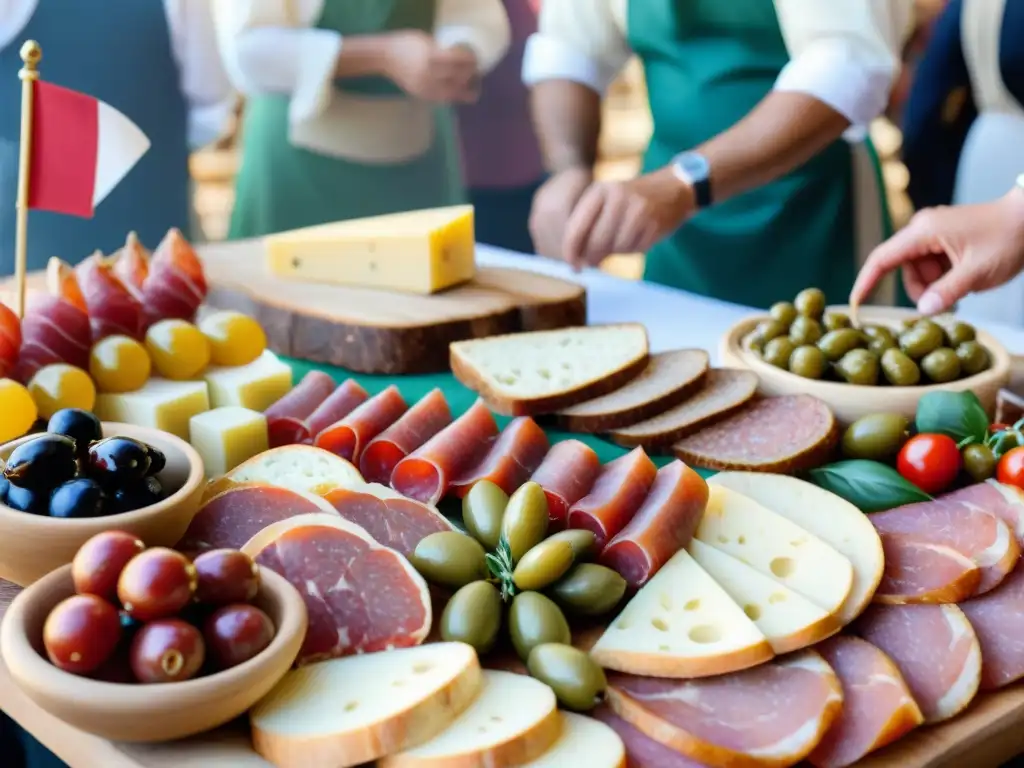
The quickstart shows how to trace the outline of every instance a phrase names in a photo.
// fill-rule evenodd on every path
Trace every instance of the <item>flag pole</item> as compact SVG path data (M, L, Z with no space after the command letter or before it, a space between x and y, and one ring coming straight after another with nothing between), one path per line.
M24 316L26 291L27 233L30 165L31 161L31 145L33 118L33 103L34 83L39 77L38 64L42 56L41 46L35 40L28 40L21 46L20 55L24 65L19 72L22 88L19 171L16 209L15 273L16 297L16 312L19 319Z

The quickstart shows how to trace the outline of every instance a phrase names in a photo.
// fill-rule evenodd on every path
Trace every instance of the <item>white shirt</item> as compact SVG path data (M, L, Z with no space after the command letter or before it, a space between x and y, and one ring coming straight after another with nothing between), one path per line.
M172 49L180 74L180 88L189 106L188 129L189 144L194 148L202 147L222 136L228 127L235 101L235 92L223 66L217 47L209 0L163 0L168 20ZM21 43L18 37L36 11L39 0L0 0L0 48Z

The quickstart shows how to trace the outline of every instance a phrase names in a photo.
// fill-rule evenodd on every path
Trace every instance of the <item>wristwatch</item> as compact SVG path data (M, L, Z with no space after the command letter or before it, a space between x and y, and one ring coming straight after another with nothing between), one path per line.
M1022 174L1018 176L1016 182L1016 186L1024 191L1024 172Z
M674 175L693 189L696 206L699 210L709 206L713 203L710 173L710 164L704 156L697 152L689 151L678 154L673 159L671 165Z

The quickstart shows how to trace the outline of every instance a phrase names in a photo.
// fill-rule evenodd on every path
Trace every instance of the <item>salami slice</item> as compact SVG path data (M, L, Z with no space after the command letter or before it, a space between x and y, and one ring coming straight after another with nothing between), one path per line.
M478 457L485 453L499 432L493 416L480 399L469 410L398 464L392 474L391 483L395 489L406 496L430 504L435 504L445 495L453 478L458 476Z
M805 651L751 669L711 678L683 681L612 674L608 678L608 698L616 714L647 736L707 766L793 766L811 752L842 710L842 694L837 676L817 653Z
M888 655L899 669L928 724L950 719L965 709L974 698L979 688L982 660L978 639L964 612L954 605L917 605L883 606L871 606L855 625L855 632Z
M601 463L594 450L578 440L565 440L557 443L552 447L530 479L540 485L545 491L549 509L549 530L560 530L566 528L569 508L589 493L601 471Z
M873 598L874 602L888 604L929 603L953 603L965 599L974 594L981 579L981 571L973 560L952 548L928 543L902 540L899 536L890 536L882 539L885 566L882 579Z
M701 519L708 501L708 486L700 476L678 459L658 470L649 492L633 518L608 544L601 553L600 562L620 573L630 586L638 588L644 584L679 550L687 547Z
M997 516L1010 528L1018 542L1024 549L1024 492L1015 487L999 483L993 480L969 486L942 496L943 501L962 503L974 508L978 508Z
M508 424L478 463L465 471L450 484L455 496L463 497L477 481L490 480L509 494L529 479L531 474L539 467L550 446L547 436L531 417L518 417Z
M410 408L396 421L366 444L359 461L359 468L366 481L386 485L390 484L392 472L399 462L450 424L452 419L449 407L440 389L435 388Z
M706 768L706 764L697 762L649 737L619 717L609 706L603 705L590 712L591 716L612 728L622 740L626 748L627 756L627 768Z
M843 707L838 718L809 757L809 761L818 768L843 768L852 765L868 754L898 739L922 723L924 719L897 667L882 651L865 641L854 637L840 636L831 638L816 646L815 650L822 655L838 676L843 692Z
M975 631L980 645L982 662L980 689L989 690L1000 688L1024 678L1024 583L1024 568L1018 567L998 588L982 596L965 601L959 605Z
M598 547L602 547L631 521L646 497L656 477L657 468L642 448L638 448L604 466L588 495L573 504L568 513L568 527L590 530L596 535Z
M348 379L340 385L313 412L306 421L310 436L315 437L324 429L347 416L357 407L369 398L367 391L353 379Z
M311 437L307 420L315 411L335 390L335 384L332 378L323 372L314 370L308 372L293 389L269 407L265 412L268 424L269 444L271 448L294 444L302 443Z
M429 634L432 619L430 598L425 581L400 554L375 542L363 529L335 515L304 515L274 524L245 544L242 549L260 564L282 575L298 590L307 607L308 629L297 663L301 665L326 659L419 645Z
M396 421L406 411L407 405L396 387L391 385L360 405L345 417L320 431L316 436L315 445L358 465L362 450L370 440Z

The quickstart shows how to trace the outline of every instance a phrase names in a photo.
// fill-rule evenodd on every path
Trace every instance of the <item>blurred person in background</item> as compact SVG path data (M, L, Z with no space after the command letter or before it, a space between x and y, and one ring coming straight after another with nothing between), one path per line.
M480 77L497 65L509 46L509 23L501 0L214 0L218 37L228 71L246 99L240 137L241 160L229 238L248 237L351 218L465 202L454 119L449 105L475 102L480 91Z

